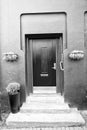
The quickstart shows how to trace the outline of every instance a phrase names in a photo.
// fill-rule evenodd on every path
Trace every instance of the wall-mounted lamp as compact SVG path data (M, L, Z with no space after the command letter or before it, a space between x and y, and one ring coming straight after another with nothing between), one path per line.
M80 50L74 50L70 53L69 54L69 59L74 60L80 60L84 58L84 51Z
M13 62L18 60L18 54L17 54L13 52L6 52L8 53L4 53L4 55L3 59L9 62Z

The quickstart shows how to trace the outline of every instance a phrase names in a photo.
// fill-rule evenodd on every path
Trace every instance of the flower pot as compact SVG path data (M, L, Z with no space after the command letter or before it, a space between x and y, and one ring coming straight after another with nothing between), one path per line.
M12 113L17 113L20 109L20 92L16 93L18 94L11 95L9 94L10 107Z

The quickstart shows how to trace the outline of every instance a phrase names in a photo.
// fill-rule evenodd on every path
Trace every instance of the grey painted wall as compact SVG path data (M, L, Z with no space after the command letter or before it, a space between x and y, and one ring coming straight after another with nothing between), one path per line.
M63 23L62 21L60 26L59 22L55 27L52 23L53 30L49 26L47 31L47 28L40 28L37 29L41 32L42 29L47 32L52 31L50 32L54 32L58 31L56 29L63 24L64 29L66 28L67 29L63 31L64 33L64 39L63 43L67 44L67 48L64 47L64 69L65 67L64 76L64 84L65 96L66 100L76 102L80 102L85 92L84 93L86 86L87 88L87 79L86 81L87 73L87 54L86 47L87 42L83 41L87 41L86 34L84 38L84 33L87 27L87 17L86 13L84 16L85 11L87 11L87 1L85 0L60 0L62 1L54 0L26 0L1 0L0 3L0 60L1 58L0 67L0 82L1 90L5 89L9 82L11 82L15 81L20 82L23 87L23 90L26 86L25 79L25 54L24 50L21 50L21 41L22 41L24 46L23 33L25 32L24 28L22 31L24 32L19 31L21 30L20 21L21 14L30 13L36 13L59 12L65 12L67 17L66 24L65 21L65 16ZM80 49L85 51L85 58L82 60L78 62L73 62L68 59L68 53L72 51L74 49ZM19 56L19 60L16 62L10 63L3 60L3 53L10 52L8 51L13 51L17 53ZM44 24L44 27L46 25L43 21L39 24ZM54 18L57 20L58 21L59 16ZM30 20L30 22L32 22L32 18L28 20ZM22 28L25 26L24 22ZM39 16L38 19L36 17L37 21L40 17ZM51 25L50 21L48 25ZM22 37L20 38L21 34L22 32ZM29 30L31 30L30 27L29 25ZM55 23L55 20L52 22ZM85 19L85 23L84 25L84 21ZM47 20L49 20L48 17ZM36 25L36 20L35 23Z

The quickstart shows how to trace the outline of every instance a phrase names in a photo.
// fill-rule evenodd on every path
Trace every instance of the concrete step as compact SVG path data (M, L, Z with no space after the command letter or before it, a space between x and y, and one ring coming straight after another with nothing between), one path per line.
M51 93L56 94L56 87L55 86L51 87L45 86L46 87L41 86L43 87L39 86L41 87L35 87L34 85L33 89L33 93L36 94L46 94L44 93L53 94Z
M53 108L51 109L43 109L45 108L41 109L30 109L26 107L24 107L20 109L20 112L23 113L55 113L53 114L58 113L66 113L64 112L68 113L72 112L75 111L73 112L78 112L76 108L72 109L60 108L56 109L58 108L54 109Z
M47 95L41 95L35 96L37 95L32 95L28 97L27 96L27 100L26 103L24 103L20 110L20 112L27 113L27 112L30 113L51 113L66 112L70 112L74 110L76 111L78 109L73 109L73 110L69 108L68 104L64 102L64 100L63 96L59 95L55 95L55 96L51 94L50 97Z
M45 113L54 113L52 112L56 113L60 111L60 112L67 111L65 112L70 112L71 110L67 104L60 105L52 104L40 104L42 103L34 104L25 104L27 103L23 104L23 105L20 110L20 112L30 112L34 113L32 112L38 113L42 113L40 112Z
M31 102L36 103L36 102L41 103L64 103L64 97L60 95L55 94L57 95L51 94L49 95L45 94L39 95L41 94L32 94L34 95L29 95L31 96L27 97L26 102L29 103Z
M38 113L22 113L18 112L20 113L14 114L11 113L7 119L6 122L7 126L13 127L17 127L15 128L19 127L23 128L24 127L58 127L63 126L61 127L69 126L67 127L72 126L80 126L85 124L85 122L81 115L79 114L81 113L70 112L72 113L64 113L50 114L44 113L46 114Z

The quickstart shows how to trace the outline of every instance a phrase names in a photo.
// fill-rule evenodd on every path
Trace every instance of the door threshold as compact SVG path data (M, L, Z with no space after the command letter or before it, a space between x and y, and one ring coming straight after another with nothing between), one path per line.
M35 87L34 85L33 89L33 93L41 93L48 94L52 93L52 94L56 93L56 86L51 86L53 87L44 86L46 87L41 86L37 87L39 86Z

